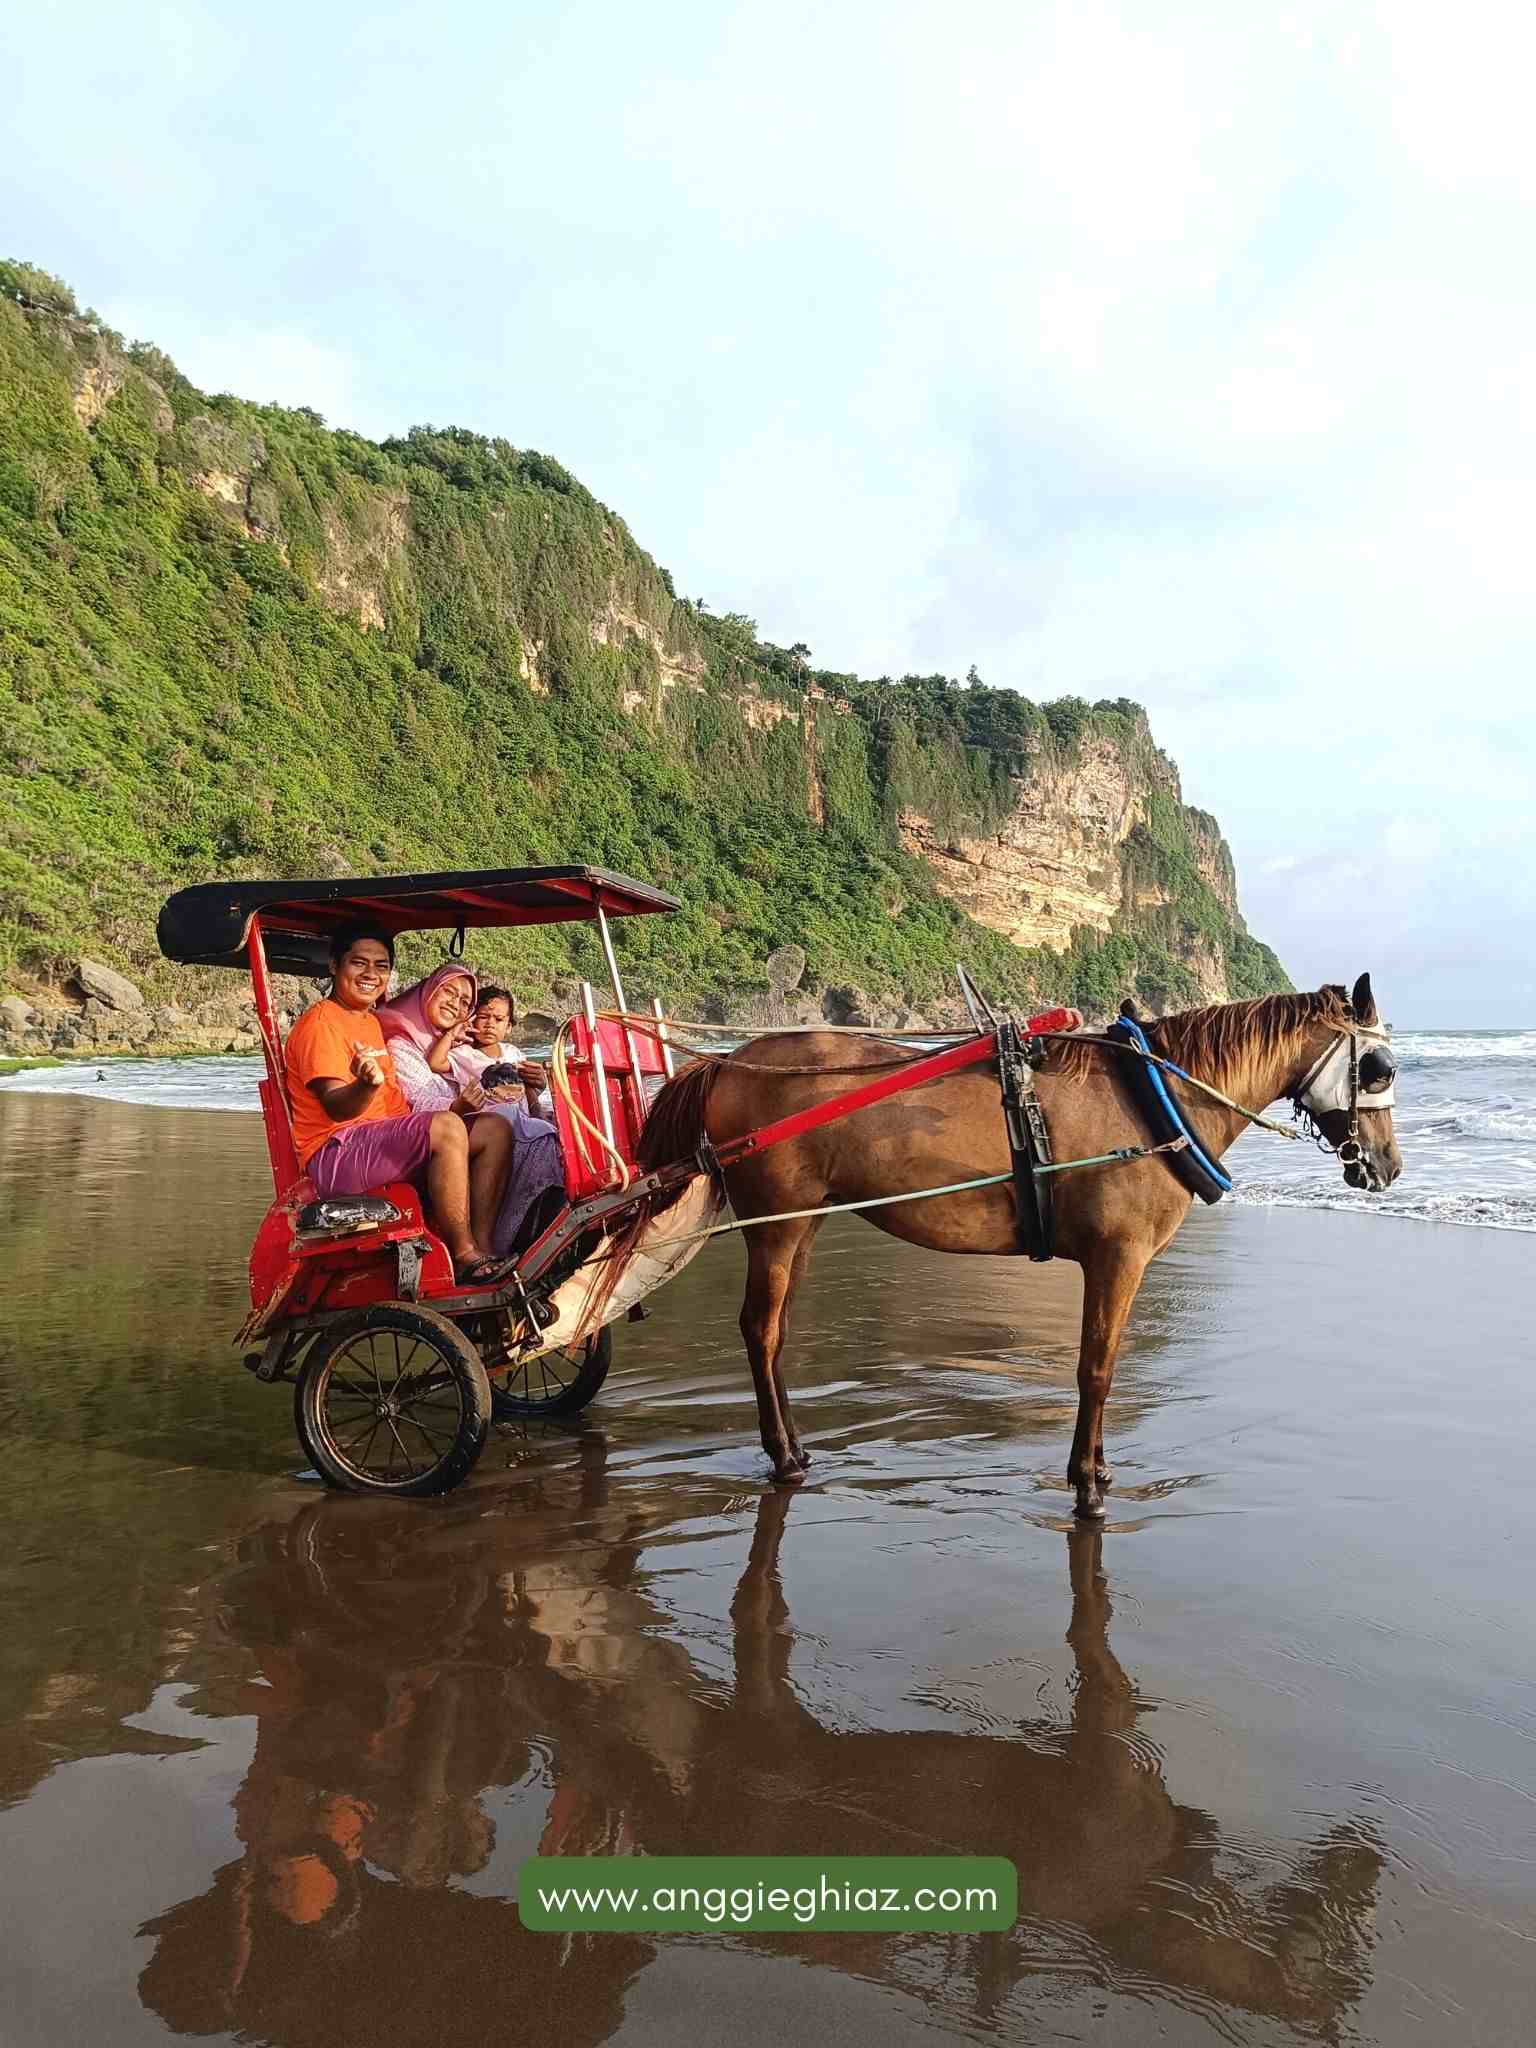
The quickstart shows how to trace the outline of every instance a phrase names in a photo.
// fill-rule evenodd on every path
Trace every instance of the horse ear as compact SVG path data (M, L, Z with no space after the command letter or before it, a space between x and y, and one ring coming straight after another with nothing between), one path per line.
M1351 997L1351 1005L1358 1022L1364 1025L1375 1025L1378 1020L1377 1008L1371 986L1369 973L1363 973L1356 982Z

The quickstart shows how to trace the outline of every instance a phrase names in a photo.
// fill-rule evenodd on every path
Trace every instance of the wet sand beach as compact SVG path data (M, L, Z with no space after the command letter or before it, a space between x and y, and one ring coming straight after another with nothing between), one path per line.
M0 1095L0 1421L8 1451L0 1537L0 2038L21 2048L199 2039L308 2043L830 2041L1218 2041L1501 2042L1523 2038L1536 1945L1536 1673L1529 1591L1536 1513L1527 1235L1281 1207L1199 1211L1148 1278L1120 1363L1106 1437L1116 1477L1103 1530L1073 1527L1063 1475L1075 1398L1076 1270L916 1253L849 1219L826 1227L791 1343L790 1376L813 1470L796 1495L768 1488L739 1335L740 1245L711 1245L640 1326L620 1328L608 1387L576 1425L497 1432L472 1481L443 1502L335 1500L299 1478L286 1389L257 1386L227 1345L244 1309L244 1256L271 1184L255 1118L21 1093ZM525 1933L514 1906L518 1865L530 1854L954 1852L1006 1854L1019 1866L1021 1919L1007 1935L558 1936Z

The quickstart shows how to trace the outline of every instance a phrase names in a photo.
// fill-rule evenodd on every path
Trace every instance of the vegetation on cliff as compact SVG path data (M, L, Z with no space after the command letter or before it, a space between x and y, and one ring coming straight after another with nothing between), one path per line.
M382 444L327 429L316 414L199 393L155 347L124 344L42 271L0 263L0 977L46 973L86 949L169 993L179 982L154 953L153 912L171 886L212 875L353 872L588 859L671 887L687 905L678 919L634 921L624 935L636 987L675 1000L761 989L765 954L788 940L804 946L812 985L846 983L920 1005L939 997L959 956L1006 998L1065 997L1101 1011L1132 987L1175 1001L1192 993L1191 947L1214 949L1233 995L1286 985L1275 956L1251 939L1200 854L1215 825L1187 809L1134 704L1031 703L1012 692L935 677L871 682L815 670L806 651L764 644L749 620L682 600L621 522L551 458L456 430L418 429ZM1028 780L1088 744L1111 745L1147 767L1147 804L1120 850L1125 907L1108 934L1077 931L1063 953L1021 950L944 901L924 863L903 850L896 821L916 809L950 832L995 828ZM587 933L564 926L476 947L529 991L596 964Z

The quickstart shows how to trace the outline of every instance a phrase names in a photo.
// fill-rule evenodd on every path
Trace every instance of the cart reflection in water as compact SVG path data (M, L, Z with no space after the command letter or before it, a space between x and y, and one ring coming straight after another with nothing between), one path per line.
M1006 1854L1019 1868L1020 1922L1005 1935L720 1935L725 1951L825 1965L828 1996L846 1996L849 1976L881 1986L947 2033L1013 2033L1073 1982L1166 2002L1240 2033L1255 2015L1312 2038L1336 2039L1365 1988L1381 1854L1367 1822L1347 1818L1257 1856L1169 1789L1160 1751L1139 1725L1150 1710L1109 1644L1112 1609L1097 1526L1067 1530L1063 1613L1073 1667L1067 1711L965 1730L828 1727L792 1677L797 1642L787 1593L803 1496L763 1496L724 1634L682 1629L655 1590L656 1559L671 1550L652 1514L609 1504L604 1437L582 1437L577 1474L548 1474L506 1509L454 1504L424 1524L418 1509L321 1503L258 1530L223 1590L225 1628L260 1668L239 1704L256 1719L255 1755L233 1804L241 1850L204 1891L151 1922L140 1997L173 2028L284 2044L417 2043L444 2030L597 2044L618 2029L634 1982L667 1948L648 1936L528 1934L510 1895L526 1854ZM573 1484L579 1545L549 1554L550 1515L570 1515Z

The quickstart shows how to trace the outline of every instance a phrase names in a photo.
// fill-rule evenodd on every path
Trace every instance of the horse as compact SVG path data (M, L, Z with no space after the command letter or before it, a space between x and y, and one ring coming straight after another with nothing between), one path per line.
M823 1217L786 1215L1009 1173L1010 1159L995 1060L929 1080L723 1169L724 1189L738 1219L775 1218L746 1229L747 1277L740 1324L754 1383L762 1442L779 1485L801 1483L810 1461L797 1433L781 1366L791 1310ZM1288 1097L1340 1159L1350 1186L1380 1192L1398 1178L1402 1164L1390 1115L1395 1067L1366 973L1348 994L1342 984L1192 1009L1144 1025L1153 1052L1256 1111ZM1120 1340L1149 1262L1171 1243L1193 1199L1162 1157L1150 1156L1111 1166L1084 1166L1055 1173L1056 1255L1079 1264L1084 1282L1076 1425L1066 1474L1079 1518L1101 1520L1111 1475L1104 1454L1103 1421ZM667 1166L847 1091L851 1074L892 1065L890 1043L814 1032L760 1036L729 1055L704 1059L676 1075L655 1097L638 1146L642 1170ZM1131 1055L1099 1036L1055 1038L1035 1082L1058 1162L1145 1144L1148 1134L1131 1089ZM1003 1183L865 1211L866 1221L908 1243L952 1253L1019 1256L1023 1250L1015 1186ZM1185 1120L1210 1158L1219 1159L1246 1126L1245 1116L1169 1079ZM642 1214L646 1222L676 1198L662 1193Z

